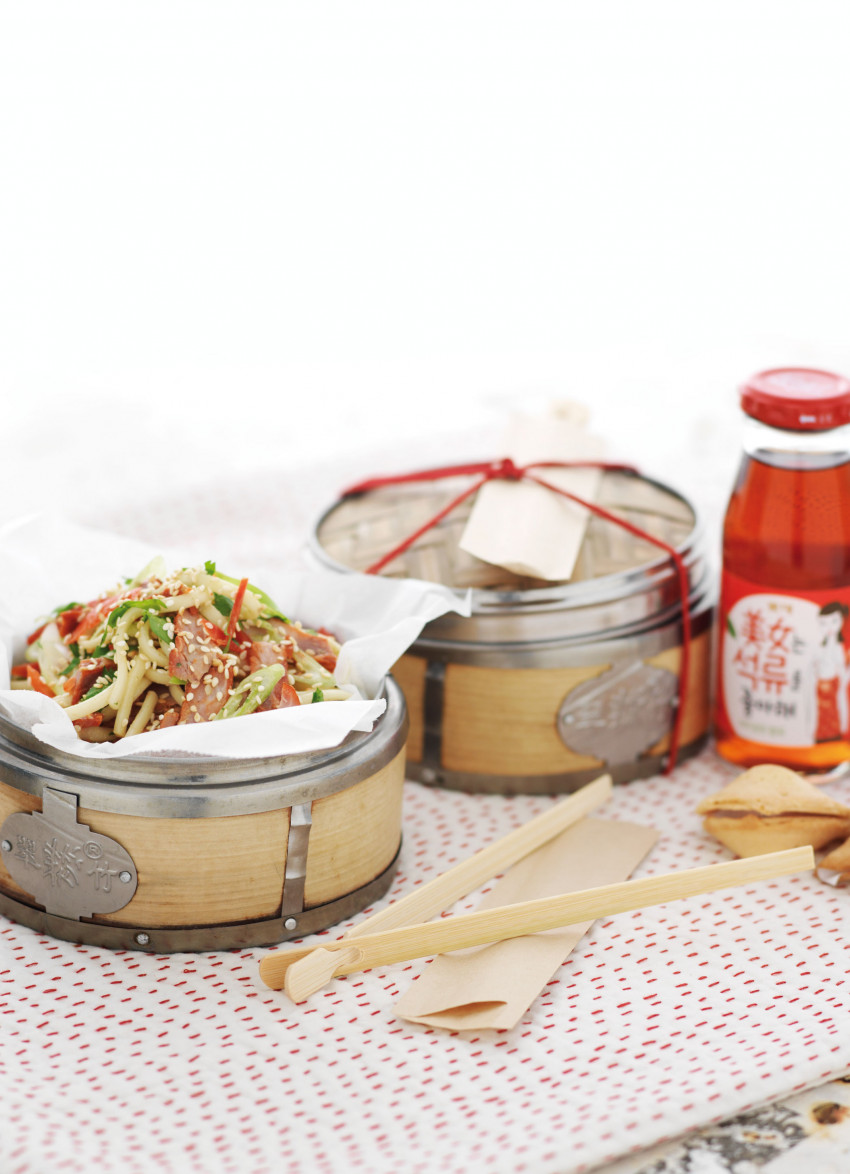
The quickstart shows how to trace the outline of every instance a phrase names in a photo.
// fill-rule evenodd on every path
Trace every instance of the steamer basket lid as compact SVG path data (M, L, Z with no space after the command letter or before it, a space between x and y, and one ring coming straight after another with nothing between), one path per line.
M591 516L572 579L559 583L519 576L501 567L486 563L463 551L458 544L472 507L471 498L423 535L405 552L380 572L388 577L425 579L454 588L512 596L586 584L590 595L599 595L592 583L615 576L621 576L666 559L658 547L601 518ZM453 479L444 481L391 486L339 501L321 518L316 528L314 549L321 560L362 572L419 528L455 498L465 482ZM617 471L603 474L598 503L686 554L696 526L696 512L683 497L671 489L641 476Z
M463 593L471 589L471 617L448 613L427 625L416 645L443 648L550 647L564 642L584 644L680 622L681 600L677 570L666 552L605 519L591 516L572 580L560 583L524 578L470 556L457 546L472 503L464 503L380 572L388 576L436 581ZM364 571L433 517L469 485L468 478L385 487L337 502L318 520L312 540L312 553L320 563L338 570ZM637 473L605 472L597 502L680 551L689 575L691 617L710 607L710 573L695 510L680 493Z

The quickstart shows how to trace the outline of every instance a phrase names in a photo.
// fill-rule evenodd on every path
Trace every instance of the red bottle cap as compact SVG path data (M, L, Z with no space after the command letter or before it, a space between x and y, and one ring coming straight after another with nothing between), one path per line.
M741 407L747 415L773 427L794 431L824 431L850 422L850 381L841 376L822 370L801 368L780 368L762 372L752 377L741 389Z

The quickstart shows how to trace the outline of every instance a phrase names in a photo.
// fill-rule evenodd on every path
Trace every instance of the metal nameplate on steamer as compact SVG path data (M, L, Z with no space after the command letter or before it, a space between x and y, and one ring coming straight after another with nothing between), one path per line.
M43 813L16 813L8 817L0 828L0 845L2 860L15 882L49 913L75 920L95 914L113 913L127 905L137 889L137 870L128 852L116 841L77 822L77 800L75 795L45 787L43 793Z
M668 670L637 661L626 665L615 666L599 676L578 686L569 692L560 706L557 722L559 735L569 749L610 762L625 762L637 759L670 731L678 689L678 677Z

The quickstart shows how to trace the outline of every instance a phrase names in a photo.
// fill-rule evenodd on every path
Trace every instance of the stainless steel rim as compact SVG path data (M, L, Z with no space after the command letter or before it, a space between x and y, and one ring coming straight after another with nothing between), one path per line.
M607 631L600 639L576 638L571 640L559 639L514 644L443 640L430 637L432 625L426 627L425 634L410 647L409 654L423 656L429 660L505 669L581 667L625 660L645 660L682 643L681 612L665 623L655 623L640 630L623 632ZM711 627L714 611L711 596L702 595L690 612L692 638L699 637Z
M615 785L659 775L664 767L668 758L665 754L645 757L623 764L603 764L597 767L559 774L533 775L497 775L455 771L428 766L424 763L407 763L407 777L426 785L470 793L544 795L564 794L576 791L602 774L610 774ZM679 749L677 762L681 762L698 754L706 746L708 734L704 734Z
M397 869L402 844L388 867L368 884L334 901L302 911L295 917L278 917L260 921L196 927L116 926L68 919L50 914L0 893L0 913L36 931L62 940L113 949L134 950L155 954L240 949L272 945L296 938L302 938L341 922L366 908L386 893Z
M352 732L336 749L290 757L243 760L149 758L102 760L79 759L45 745L0 715L0 777L7 785L38 797L46 785L78 796L79 806L104 812L162 818L202 818L264 812L310 802L345 789L377 772L401 751L407 738L408 720L403 694L393 679L388 676L384 690L388 708L369 733Z

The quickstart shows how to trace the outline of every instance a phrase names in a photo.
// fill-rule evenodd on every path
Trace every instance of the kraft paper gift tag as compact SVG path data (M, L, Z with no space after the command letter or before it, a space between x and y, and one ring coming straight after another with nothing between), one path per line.
M410 1022L453 1030L509 1029L516 1024L593 922L586 923L438 956L396 1004L396 1014ZM586 818L516 864L479 904L481 910L626 880L656 843L659 834L653 829L625 822Z
M545 488L530 482L493 480L480 488L459 545L469 554L519 574L556 582L570 579L587 526L588 510ZM562 410L545 417L517 416L512 423L506 451L516 464L524 465L539 461L602 460L604 443L584 430L584 412L575 405L563 405ZM598 493L602 474L599 469L542 469L538 473L544 479L587 500L594 501Z

